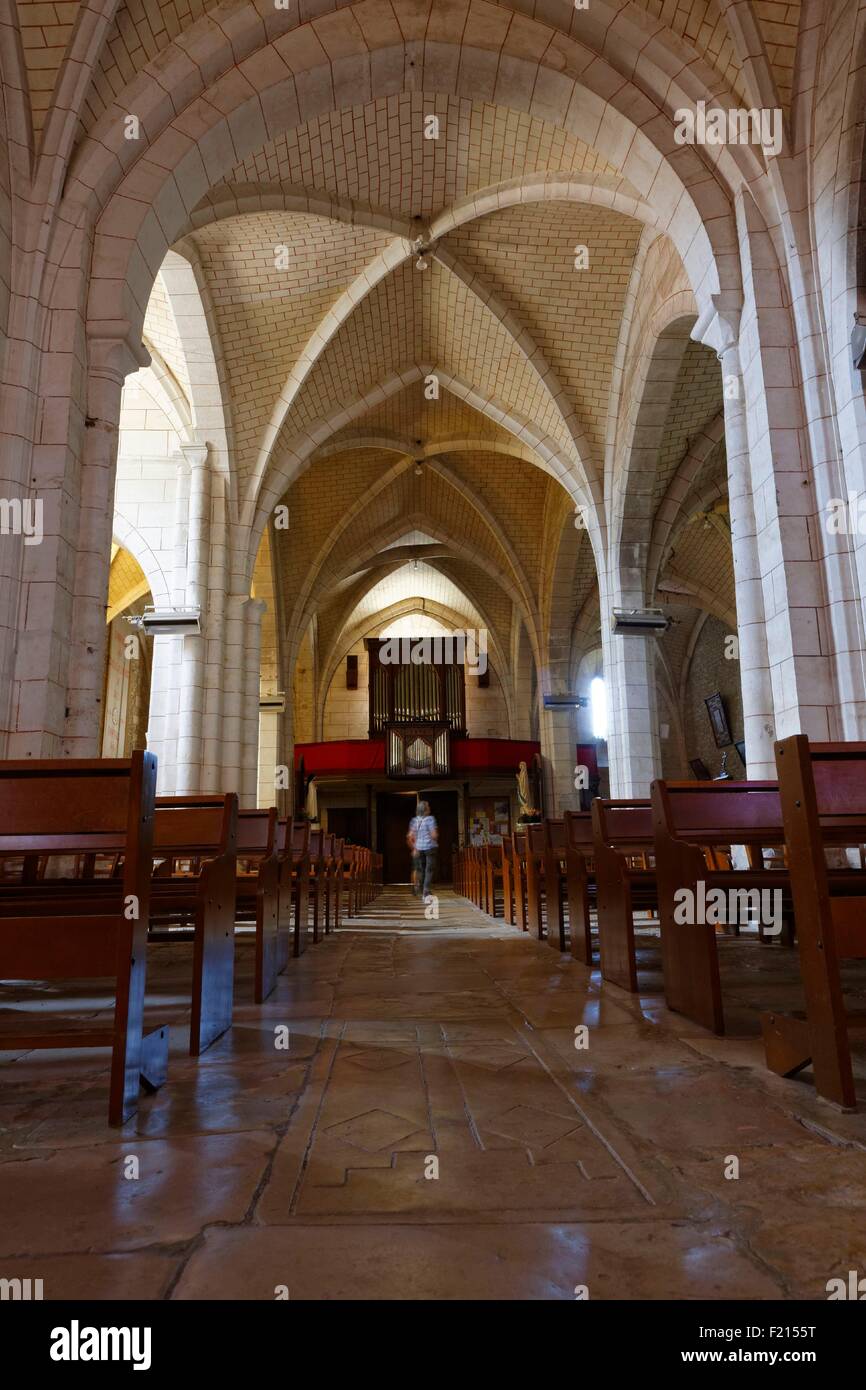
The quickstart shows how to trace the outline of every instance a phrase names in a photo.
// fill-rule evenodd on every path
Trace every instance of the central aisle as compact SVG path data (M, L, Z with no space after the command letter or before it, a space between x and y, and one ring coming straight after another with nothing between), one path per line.
M296 1298L569 1298L584 1287L595 1298L815 1297L815 1269L850 1256L850 1214L823 1206L827 1251L805 1263L774 1213L785 1205L782 1189L763 1218L754 1212L755 1182L726 1183L723 1161L733 1146L747 1163L753 1146L764 1206L768 1172L783 1190L792 1151L811 1172L816 1202L846 1159L770 1101L759 1041L752 1050L753 1074L716 1062L718 1040L667 1012L657 995L635 999L500 921L496 923L447 889L440 892L434 921L406 888L391 886L344 931L304 957L288 983L294 1051L310 1057L307 1085L243 1229L212 1231L190 1261L175 1293L182 1297L267 1297L273 1284L286 1283ZM576 1031L585 1026L587 1047L576 1048ZM272 1004L272 1017L286 1016L283 1005Z
M573 1299L584 1288L591 1298L824 1298L826 1279L866 1265L862 1224L852 1220L852 1193L862 1195L866 1118L836 1114L817 1102L810 1084L784 1082L767 1073L753 1005L754 969L770 969L782 953L724 952L732 1038L719 1039L667 1012L658 990L635 997L443 890L433 921L406 888L391 887L352 922L293 961L264 1007L251 1004L252 941L239 946L234 1027L199 1059L188 1058L184 1024L189 968L181 948L152 948L154 1009L173 1025L169 1080L120 1134L105 1129L105 1064L90 1053L73 1060L34 1053L5 1066L6 1121L0 1148L0 1251L6 1278L38 1270L56 1297L290 1299L413 1298ZM739 1180L725 1177L731 1154L740 1160ZM139 1160L136 1181L125 1180L130 1154Z

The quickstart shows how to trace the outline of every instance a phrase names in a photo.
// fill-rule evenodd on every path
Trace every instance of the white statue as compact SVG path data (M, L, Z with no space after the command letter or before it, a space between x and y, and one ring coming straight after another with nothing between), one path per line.
M305 803L305 813L307 818L311 824L318 824L318 813L317 792L315 778L311 778L308 784Z
M517 789L519 808L519 818L533 818L539 814L538 809L533 804L533 797L527 765L526 761L521 761L516 775L517 781Z

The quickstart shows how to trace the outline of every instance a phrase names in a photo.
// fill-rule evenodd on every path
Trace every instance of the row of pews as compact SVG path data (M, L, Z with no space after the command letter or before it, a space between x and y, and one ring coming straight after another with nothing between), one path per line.
M45 1027L9 1028L10 1011L0 1008L0 1050L97 1047L111 1048L109 1123L119 1125L136 1111L140 1083L152 1091L167 1080L168 1027L146 1030L147 942L192 943L190 1054L197 1057L231 1026L234 994L235 941L239 929L255 932L255 1002L267 1000L288 962L362 909L381 889L381 856L304 824L281 819L276 809L240 810L236 794L158 797L156 756L139 750L128 760L0 761L0 982L109 979L114 981L114 1017L110 1026Z
M589 967L598 959L603 978L633 993L639 989L635 914L658 920L661 968L667 1007L721 1035L725 1028L717 939L721 932L739 935L746 903L774 902L779 909L771 924L760 914L756 922L759 939L797 949L805 1008L800 1013L763 1012L762 1029L768 1067L781 1076L792 1076L811 1063L818 1094L848 1109L856 1106L849 1034L866 1026L866 1018L846 1009L839 962L866 957L866 744L812 744L800 734L776 743L777 781L653 782L649 799L594 799L591 811L528 825L500 846L467 847L456 854L455 889L492 916L498 915ZM726 904L722 915L704 910L707 903Z

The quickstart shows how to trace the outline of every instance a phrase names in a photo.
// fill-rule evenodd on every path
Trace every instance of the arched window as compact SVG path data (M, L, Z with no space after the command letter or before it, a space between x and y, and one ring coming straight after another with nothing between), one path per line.
M607 693L605 680L600 676L595 676L590 683L590 707L592 730L593 735L596 739L603 740L607 739L608 725L608 714Z

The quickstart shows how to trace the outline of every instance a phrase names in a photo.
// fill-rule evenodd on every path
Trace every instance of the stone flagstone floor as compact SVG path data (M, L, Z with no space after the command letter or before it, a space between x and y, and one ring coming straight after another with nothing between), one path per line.
M757 1008L797 1003L792 954L746 941L720 943L729 1036L721 1040L665 1010L658 973L648 969L639 997L602 983L600 976L442 891L436 922L404 888L394 887L338 932L292 963L265 1007L251 1004L252 942L239 944L234 1027L198 1061L185 1056L189 948L155 945L149 958L150 1015L173 1023L169 1081L121 1132L106 1127L106 1053L0 1054L0 1277L42 1277L46 1298L272 1299L282 1289L293 1299L573 1299L579 1287L600 1299L824 1299L828 1278L866 1269L866 1091L859 1115L845 1115L818 1101L808 1080L780 1081L764 1069ZM53 985L15 992L20 1010L56 1007ZM106 1003L96 986L82 1001L98 1017ZM584 1024L588 1046L574 1046Z

